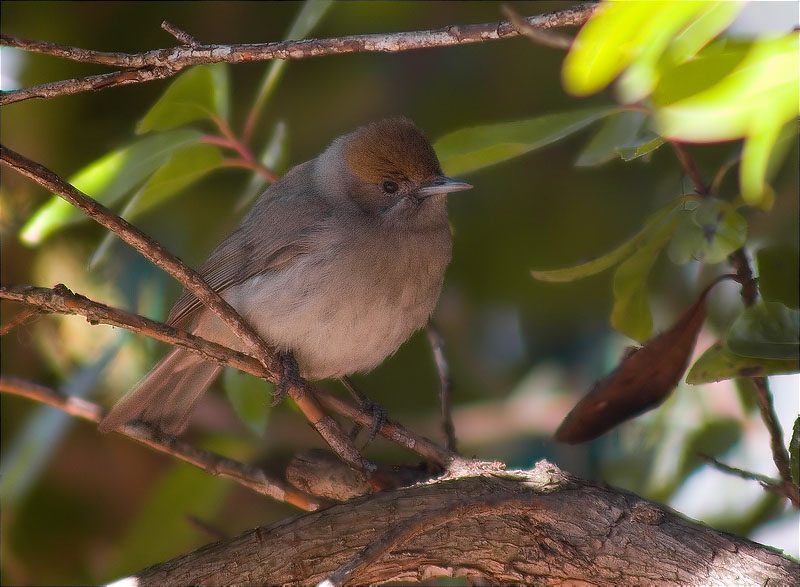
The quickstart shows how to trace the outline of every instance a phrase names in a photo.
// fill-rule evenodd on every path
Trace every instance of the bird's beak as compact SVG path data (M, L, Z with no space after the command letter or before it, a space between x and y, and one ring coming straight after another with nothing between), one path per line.
M423 198L439 194L444 194L457 191L467 190L473 187L471 184L441 175L417 189L414 193L418 198Z

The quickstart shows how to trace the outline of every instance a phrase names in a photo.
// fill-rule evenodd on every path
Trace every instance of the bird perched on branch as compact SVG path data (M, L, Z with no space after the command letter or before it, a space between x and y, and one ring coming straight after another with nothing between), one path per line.
M265 191L234 232L218 245L199 271L207 283L222 295L286 360L284 364L310 380L333 378L373 369L427 322L436 304L451 255L452 240L446 207L447 193L468 189L471 185L444 176L434 150L423 133L407 118L391 118L371 124L338 138L319 156L295 167ZM174 435L185 430L193 407L223 367L177 347L161 360L113 409L99 424L102 431L114 429L133 419L143 419ZM185 290L169 313L168 324L246 353L245 344L215 315ZM275 390L279 401L289 388L285 379Z

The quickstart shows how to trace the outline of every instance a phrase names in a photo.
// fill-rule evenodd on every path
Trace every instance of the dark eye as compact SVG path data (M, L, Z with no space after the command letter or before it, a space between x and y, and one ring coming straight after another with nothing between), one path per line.
M384 181L382 184L382 188L385 193L391 194L396 193L399 188L398 184L393 181Z

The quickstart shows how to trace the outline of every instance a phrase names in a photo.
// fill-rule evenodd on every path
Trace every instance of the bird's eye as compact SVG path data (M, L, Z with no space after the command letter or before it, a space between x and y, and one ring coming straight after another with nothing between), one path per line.
M399 188L398 184L393 181L384 181L382 184L382 188L385 193L391 194L396 193Z

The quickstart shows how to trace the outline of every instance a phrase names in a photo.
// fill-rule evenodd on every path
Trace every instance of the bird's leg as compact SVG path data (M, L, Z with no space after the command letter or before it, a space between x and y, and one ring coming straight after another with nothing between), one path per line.
M271 406L276 406L284 399L292 387L304 390L304 382L299 372L299 368L292 352L288 351L284 352L282 351L278 353L278 358L282 366L283 370L282 376L273 393L273 399Z
M371 442L375 437L382 426L387 422L388 418L387 411L371 400L357 388L351 379L344 375L340 380L345 387L359 404L361 410L372 414L372 420L369 438L367 443ZM357 435L359 428L357 424L350 436Z

